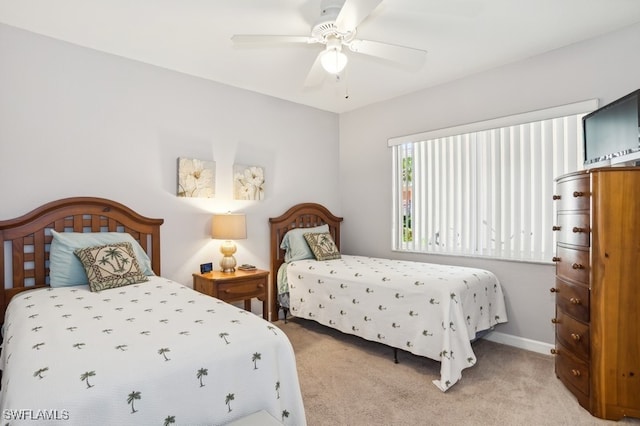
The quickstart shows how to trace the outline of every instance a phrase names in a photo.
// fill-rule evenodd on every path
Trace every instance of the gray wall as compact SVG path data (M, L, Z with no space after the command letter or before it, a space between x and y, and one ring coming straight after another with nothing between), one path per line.
M540 342L553 343L553 330L550 320L554 314L554 299L548 289L554 285L554 266L535 264L457 257L395 253L391 251L391 150L386 146L388 138L458 125L595 98L603 105L640 87L640 24L624 30L446 84L340 115L340 144L341 204L343 217L343 252L485 268L494 272L503 283L510 321L498 327L496 331Z
M46 202L69 196L97 196L116 200L147 216L165 218L162 228L162 271L164 276L189 285L200 263L220 260L219 242L210 239L210 219L213 212L239 211L247 213L248 239L238 242L237 260L269 269L268 218L282 214L290 205L305 201L321 202L339 213L338 158L338 115L223 85L58 41L0 24L0 220L22 215ZM212 199L176 198L176 168L178 156L216 161L216 196ZM266 181L266 199L261 202L232 200L232 167L234 163L264 166ZM310 171L310 164L326 167L321 180Z

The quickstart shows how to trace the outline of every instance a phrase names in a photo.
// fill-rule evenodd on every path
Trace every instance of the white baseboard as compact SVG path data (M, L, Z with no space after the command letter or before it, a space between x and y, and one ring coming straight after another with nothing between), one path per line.
M554 348L554 345L521 337L515 336L494 331L493 331L483 336L483 338L490 341L515 347L547 355L551 355L550 350Z

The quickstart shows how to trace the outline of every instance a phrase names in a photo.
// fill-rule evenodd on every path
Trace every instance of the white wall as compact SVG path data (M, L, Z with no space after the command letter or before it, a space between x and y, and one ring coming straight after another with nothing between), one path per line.
M318 202L339 213L338 158L338 119L337 115L204 80L54 40L0 24L0 220L22 215L46 202L69 196L96 196L116 200L147 216L165 218L162 228L162 271L164 276L191 286L191 274L198 271L199 264L220 259L219 242L210 239L210 217L212 212L241 211L247 213L248 239L239 242L236 257L240 263L252 263L264 269L269 267L269 217L278 216L295 203L310 201ZM176 159L182 156L216 161L216 196L212 199L188 199L176 197ZM266 176L266 198L263 202L232 201L232 167L233 163L264 166ZM312 172L321 165L323 169L320 178Z
M64 43L0 24L0 220L19 216L48 201L70 196L96 196L114 199L147 216L164 218L162 253L163 275L188 285L200 262L219 261L218 243L208 238L210 213L230 210L247 212L249 239L238 242L237 260L268 268L268 217L277 216L293 204L306 201L320 202L343 217L343 252L482 267L494 271L503 283L511 321L497 329L503 333L552 344L553 299L548 290L553 284L553 266L443 256L403 255L391 252L391 161L387 138L522 112L597 97L604 104L640 87L640 26L447 84L341 115L336 115ZM210 200L176 198L176 158L180 156L216 160L216 197ZM267 179L265 202L231 201L231 168L234 163L264 165ZM308 171L320 165L324 168L321 178Z
M619 32L564 48L467 78L340 115L340 145L341 205L344 218L342 239L344 252L479 267L493 271L501 281L505 291L510 321L496 329L500 332L540 342L552 343L554 338L550 320L554 314L554 299L548 289L554 285L554 266L467 258L429 255L405 255L391 251L391 153L387 145L388 138L484 120L598 97L602 105L640 88L640 24Z

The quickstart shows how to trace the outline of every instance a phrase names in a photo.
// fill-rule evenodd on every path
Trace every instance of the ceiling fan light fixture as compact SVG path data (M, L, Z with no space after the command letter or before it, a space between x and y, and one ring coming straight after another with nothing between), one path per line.
M328 48L321 54L320 61L322 66L328 73L333 74L337 74L341 72L345 67L347 63L348 59L346 55L341 50L334 48Z

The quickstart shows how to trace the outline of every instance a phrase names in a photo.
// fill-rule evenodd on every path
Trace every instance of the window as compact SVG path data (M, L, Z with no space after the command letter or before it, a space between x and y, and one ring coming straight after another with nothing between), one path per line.
M552 198L555 178L562 174L578 170L582 165L582 116L597 108L597 101L587 101L540 111L389 140L392 149L394 182L393 237L393 249L401 251L480 256L523 261L550 262L554 252L555 241L552 230L554 214Z

